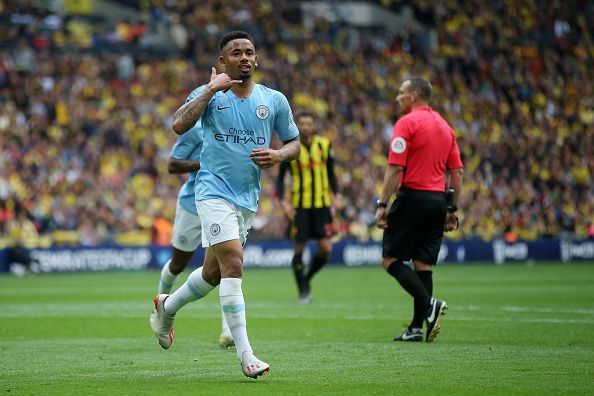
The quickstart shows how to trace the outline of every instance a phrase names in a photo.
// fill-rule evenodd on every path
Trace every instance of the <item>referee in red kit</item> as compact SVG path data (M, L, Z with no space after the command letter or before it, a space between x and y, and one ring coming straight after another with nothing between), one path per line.
M440 330L440 319L447 308L447 302L432 298L433 287L432 266L436 264L444 232L456 229L458 225L456 213L463 175L463 166L453 130L440 114L427 105L433 88L428 80L421 77L412 77L404 80L395 99L403 116L396 122L390 144L388 163L384 178L381 196L377 203L375 219L377 226L384 229L382 261L382 267L399 282L402 287L414 297L414 317L407 330L393 340L404 341L423 341L423 320L427 323L425 342L432 342ZM397 191L397 198L387 211L388 200ZM404 263L409 260L413 262L414 270Z

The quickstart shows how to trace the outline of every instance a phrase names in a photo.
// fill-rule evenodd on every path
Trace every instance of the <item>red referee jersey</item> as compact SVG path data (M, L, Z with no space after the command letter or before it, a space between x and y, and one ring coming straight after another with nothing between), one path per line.
M445 191L445 178L446 170L463 168L458 147L453 130L440 114L429 107L424 106L415 108L396 122L391 140L388 163L405 167L404 176L400 185L409 189L431 191Z

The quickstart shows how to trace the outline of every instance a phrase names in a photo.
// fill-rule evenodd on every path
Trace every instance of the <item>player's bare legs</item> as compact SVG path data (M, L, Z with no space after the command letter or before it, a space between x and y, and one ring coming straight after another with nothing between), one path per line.
M210 253L204 263L202 275L206 282L214 286L218 285L220 283L221 277L219 264L212 248L209 248ZM218 341L219 346L226 349L234 345L234 341L225 317L224 312L221 312L222 324L222 331Z
M172 257L164 266L161 272L161 276L158 290L158 294L169 294L173 287L175 280L180 273L184 271L195 251L190 252L182 251L172 246Z
M175 281L179 274L184 271L195 251L189 252L180 250L172 246L172 257L163 267L161 271L158 289L158 294L169 294L174 286ZM153 333L158 331L157 311L155 308L150 316L149 320Z
M217 285L220 278L216 257L211 248L207 248L205 255L205 261L203 266L193 271L189 276L186 282L171 295L164 294L160 294L156 296L154 302L158 320L158 330L155 332L161 346L165 349L169 348L173 341L173 323L176 312L182 307L190 302L195 301L204 297ZM210 281L205 280L205 275Z
M269 370L269 365L255 357L248 339L245 312L245 304L241 285L242 281L243 253L243 248L239 239L235 239L216 244L212 247L219 263L220 273L220 287L219 291L221 306L223 311L236 346L237 356L241 363L243 374L249 377L254 378Z
M172 258L169 264L169 269L172 274L177 275L184 271L188 264L194 253L195 252L188 252L180 250L172 246Z

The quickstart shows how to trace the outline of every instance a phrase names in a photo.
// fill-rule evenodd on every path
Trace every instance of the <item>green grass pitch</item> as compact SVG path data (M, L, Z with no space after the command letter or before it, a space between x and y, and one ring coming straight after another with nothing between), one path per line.
M435 295L446 300L450 308L442 322L442 331L434 343L398 343L391 340L402 331L412 312L412 299L380 267L326 267L313 282L313 304L299 306L290 269L248 269L243 275L250 340L257 356L271 364L271 371L256 381L243 377L234 350L219 350L216 342L221 329L218 289L202 300L186 306L176 316L174 345L166 351L160 348L147 322L159 275L158 271L62 274L50 274L24 277L0 276L0 393L5 394L159 394L267 395L290 394L391 394L395 395L492 394L511 395L594 394L594 264L487 265L441 265L434 271ZM187 279L184 273L176 285Z

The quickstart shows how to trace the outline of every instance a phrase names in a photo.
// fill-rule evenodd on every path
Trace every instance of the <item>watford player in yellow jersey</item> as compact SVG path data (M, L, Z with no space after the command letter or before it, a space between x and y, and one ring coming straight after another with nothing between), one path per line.
M299 158L290 162L281 162L277 185L277 192L284 212L290 223L290 236L294 243L294 255L292 261L292 267L299 292L299 303L308 304L311 300L310 282L313 277L327 262L332 249L331 238L334 233L332 217L334 210L340 201L341 197L338 191L336 177L334 171L334 156L330 141L326 138L315 134L316 130L315 117L313 113L305 111L296 112L295 120L301 135L301 148ZM309 239L316 239L318 248L306 273L303 261L303 253ZM291 175L290 196L285 197L285 177L288 170Z

